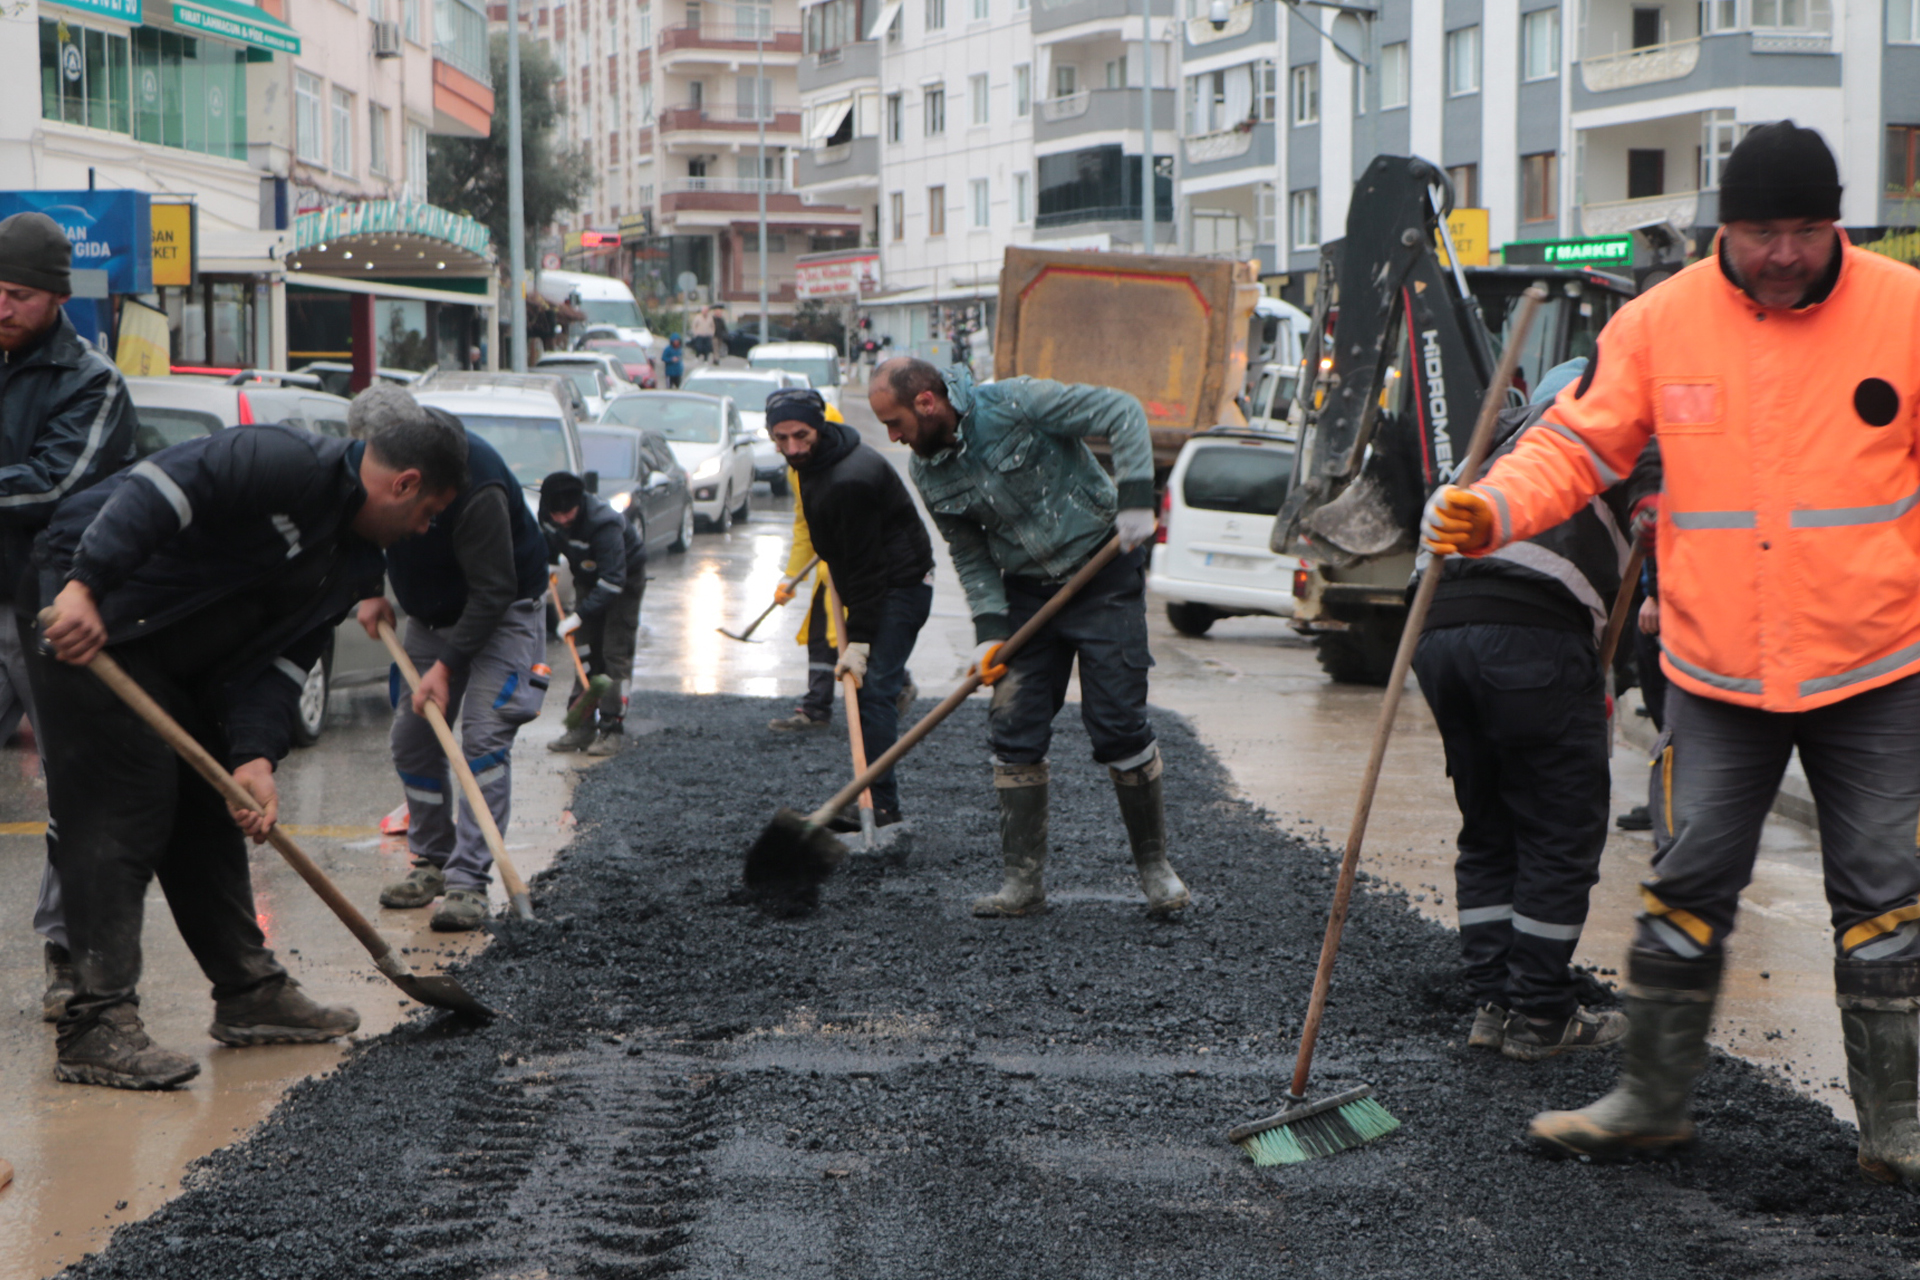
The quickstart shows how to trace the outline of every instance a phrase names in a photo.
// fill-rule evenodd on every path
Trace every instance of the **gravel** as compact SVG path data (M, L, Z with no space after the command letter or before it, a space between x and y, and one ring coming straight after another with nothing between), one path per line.
M998 885L994 803L977 700L908 760L901 779L917 847L902 859L855 855L804 915L763 913L738 892L740 855L779 804L811 808L845 780L842 741L767 735L771 700L639 695L636 709L661 727L585 777L574 800L581 834L535 889L538 923L497 922L496 939L459 977L508 1016L478 1029L429 1013L357 1048L337 1071L298 1086L252 1137L197 1164L181 1196L66 1274L92 1278L469 1277L980 1277L1741 1277L1912 1276L1920 1226L1913 1194L1864 1183L1853 1166L1853 1130L1762 1071L1717 1053L1697 1093L1698 1143L1678 1156L1613 1165L1544 1159L1519 1141L1530 1113L1586 1102L1610 1086L1615 1063L1605 1054L1527 1066L1464 1048L1472 1006L1455 977L1455 938L1374 882L1357 894L1316 1067L1316 1093L1367 1080L1404 1127L1380 1142L1290 1169L1256 1171L1223 1132L1280 1106L1337 856L1285 833L1241 799L1183 722L1160 714L1173 853L1197 900L1179 921L1145 918L1108 781L1072 716L1061 717L1054 754L1052 912L1029 920L974 920L968 900Z

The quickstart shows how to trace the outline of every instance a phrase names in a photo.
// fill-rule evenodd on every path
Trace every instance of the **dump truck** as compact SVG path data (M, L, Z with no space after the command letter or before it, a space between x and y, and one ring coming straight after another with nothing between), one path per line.
M996 377L1026 376L1115 387L1135 395L1145 405L1153 440L1156 470L1165 475L1191 433L1221 425L1245 425L1236 398L1244 392L1248 369L1248 338L1260 292L1250 263L1216 259L1009 247L1003 260L994 361Z

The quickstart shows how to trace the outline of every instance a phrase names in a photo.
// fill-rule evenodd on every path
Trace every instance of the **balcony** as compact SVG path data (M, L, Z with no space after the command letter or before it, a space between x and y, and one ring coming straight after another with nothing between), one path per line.
M879 80L880 42L870 40L857 42L815 52L802 59L797 68L798 89L802 94L855 80Z
M1684 231L1696 226L1701 192L1684 191L1636 199L1586 204L1580 209L1583 234L1590 237L1621 235L1636 227L1656 222L1666 222Z
M809 205L781 179L685 177L662 184L660 200L661 217L682 226L724 227L752 219L758 211L760 194L765 192L767 213L785 225L858 227L861 217L860 210L829 205Z
M775 105L756 109L752 104L708 104L673 105L660 111L656 123L661 136L691 132L757 135L763 120L768 135L798 135L801 128L801 117L797 106Z
M1034 142L1038 144L1090 134L1139 131L1141 124L1140 89L1084 89L1074 94L1040 101L1034 127ZM1171 88L1155 88L1153 114L1155 131L1174 129L1176 94Z
M1248 121L1239 126L1184 138L1182 144L1186 178L1199 178L1242 169L1271 169L1276 161L1274 124L1270 122Z
M1030 26L1035 35L1094 22L1108 22L1117 29L1123 26L1129 17L1138 17L1140 0L1032 0Z
M1247 46L1272 44L1277 38L1277 5L1242 0L1229 9L1226 24L1217 31L1205 16L1190 18L1183 23L1186 47L1196 52L1189 56L1211 56Z
M877 138L867 137L818 150L802 151L797 154L796 188L811 192L822 192L853 188L877 186L879 171L879 146Z
M1605 92L1685 77L1693 72L1700 59L1701 42L1697 37L1584 59L1580 63L1582 84L1590 92Z
M706 23L667 27L659 32L658 47L663 66L678 62L718 62L733 66L743 65L762 55L780 65L794 65L802 51L802 34L799 28L779 28L765 25Z
M481 139L489 135L495 98L491 85L486 14L482 10L457 0L436 0L434 7L433 80L434 134Z

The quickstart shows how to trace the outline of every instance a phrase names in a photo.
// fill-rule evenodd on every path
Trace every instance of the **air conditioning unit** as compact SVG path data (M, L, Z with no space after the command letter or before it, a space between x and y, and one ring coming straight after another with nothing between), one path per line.
M373 23L374 39L374 57L379 58L393 58L402 56L400 27L398 23L393 21L377 21Z

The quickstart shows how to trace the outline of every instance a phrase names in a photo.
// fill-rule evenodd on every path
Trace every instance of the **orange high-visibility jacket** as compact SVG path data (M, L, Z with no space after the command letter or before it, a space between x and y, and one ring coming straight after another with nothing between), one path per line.
M1565 520L1594 494L1627 474L1650 436L1658 437L1664 464L1664 491L1658 527L1663 668L1676 684L1697 695L1783 713L1817 708L1920 672L1920 457L1916 457L1920 379L1920 271L1845 243L1839 276L1827 299L1799 310L1763 308L1724 276L1716 252L1624 307L1602 331L1590 379L1564 389L1543 421L1475 487L1491 499L1498 525L1494 545L1532 536Z

